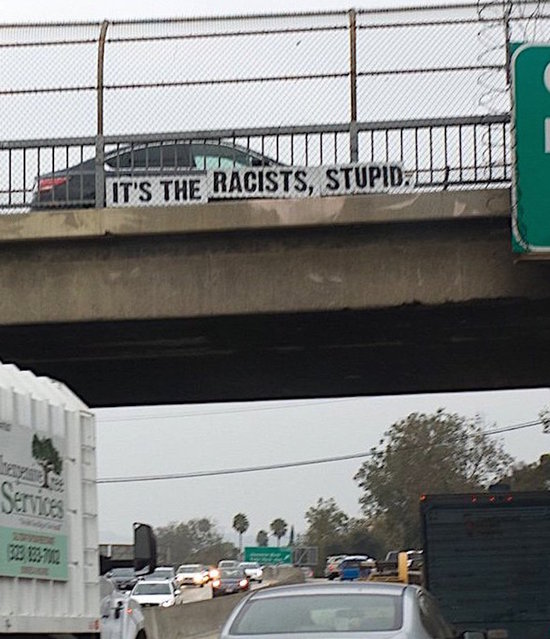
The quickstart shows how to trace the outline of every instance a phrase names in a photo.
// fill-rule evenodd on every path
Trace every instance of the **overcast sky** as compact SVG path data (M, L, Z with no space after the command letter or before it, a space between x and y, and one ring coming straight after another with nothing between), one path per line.
M98 469L100 477L177 473L286 462L368 451L392 423L413 411L433 411L441 407L470 416L482 414L488 422L504 426L535 419L542 408L550 404L549 389L492 393L347 399L224 405L123 408L98 411ZM143 520L158 526L171 521L203 516L213 517L232 541L231 522L234 513L243 512L249 516L251 539L260 528L268 528L270 521L279 516L302 531L304 511L320 497L335 497L339 505L350 515L357 515L359 493L353 479L361 461L356 460L309 467L232 476L99 486L101 541L128 541L132 521ZM359 2L344 0L235 0L158 0L154 3L138 0L22 0L0 0L0 19L1 23L114 19L300 11L404 6L425 4L412 0L374 0ZM549 438L537 427L508 434L503 438L507 449L518 460L533 461L548 449Z
M424 6L437 2L424 3L414 0L326 0L279 0L275 2L267 0L205 0L158 0L153 3L148 0L72 0L49 0L46 4L41 0L24 0L17 2L10 0L0 0L1 22L29 22L110 19L133 19L137 18L216 15L335 10L355 8L365 9L379 7ZM443 4L456 4L460 1L447 1Z
M394 422L414 411L432 412L441 407L469 416L482 415L489 425L507 426L536 419L540 410L550 404L550 389L539 390L323 400L307 400L296 402L272 402L107 409L98 410L98 475L102 477L182 473L297 461L363 452L376 445L386 429ZM320 497L333 497L349 515L358 515L358 490L352 478L362 462L354 460L314 466L220 477L184 479L144 483L106 484L99 487L101 538L105 541L124 540L133 520L146 520L155 525L202 516L212 516L232 541L231 523L234 513L244 512L250 519L250 542L261 528L268 528L271 521L280 516L299 530L304 528L304 512ZM506 450L519 460L534 461L549 448L550 438L539 426L503 435Z

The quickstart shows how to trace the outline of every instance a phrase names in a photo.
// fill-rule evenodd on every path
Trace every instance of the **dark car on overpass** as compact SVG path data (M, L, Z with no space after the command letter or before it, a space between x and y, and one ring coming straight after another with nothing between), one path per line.
M106 154L104 165L105 175L142 177L147 175L174 174L184 172L204 173L208 169L235 169L257 166L276 166L277 162L252 150L236 145L220 143L198 142L173 142L137 145L119 148ZM87 208L95 206L96 194L96 159L92 158L78 164L56 171L37 176L30 205L32 209L73 208Z

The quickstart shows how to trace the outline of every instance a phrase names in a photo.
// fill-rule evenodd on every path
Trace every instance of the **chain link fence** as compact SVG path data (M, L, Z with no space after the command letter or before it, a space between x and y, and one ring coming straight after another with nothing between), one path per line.
M548 2L481 2L443 7L187 19L66 24L0 25L0 205L5 212L44 206L104 206L105 172L116 171L129 175L152 171L204 170L215 165L277 164L308 166L354 162L402 161L419 189L469 188L508 185L511 175L509 43L550 40L550 7Z

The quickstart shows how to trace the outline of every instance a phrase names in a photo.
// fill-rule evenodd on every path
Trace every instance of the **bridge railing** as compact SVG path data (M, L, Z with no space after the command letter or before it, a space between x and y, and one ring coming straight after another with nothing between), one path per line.
M239 154L252 155L261 162L293 166L316 166L351 163L350 144L351 130L348 124L293 127L254 128L227 130L74 138L51 140L27 140L0 143L0 206L4 212L15 212L32 208L81 207L103 207L105 203L105 176L111 172L138 177L150 172L177 172L178 161L174 162L173 149L196 148L193 170L200 171L217 166L239 166ZM428 119L398 122L357 123L357 162L402 162L414 188L425 190L498 187L510 185L511 172L509 116L504 115L439 119ZM228 149L226 157L208 158L204 149Z
M0 157L0 205L3 211L20 210L32 204L35 179L40 175L43 195L55 205L67 184L57 172L71 172L71 201L81 206L103 206L105 159L131 148L157 147L178 141L234 144L281 163L310 165L377 160L402 160L419 188L465 188L509 183L510 177L510 45L517 42L550 41L550 3L533 0L481 0L454 5L284 14L53 24L0 25Z

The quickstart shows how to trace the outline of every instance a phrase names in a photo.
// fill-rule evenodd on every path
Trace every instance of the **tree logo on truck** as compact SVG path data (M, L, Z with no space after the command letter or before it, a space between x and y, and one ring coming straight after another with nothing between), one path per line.
M61 475L63 462L58 450L54 445L51 438L41 438L34 434L32 442L32 455L41 467L43 471L43 479L42 488L50 488L48 481L49 474L52 472L57 475Z

